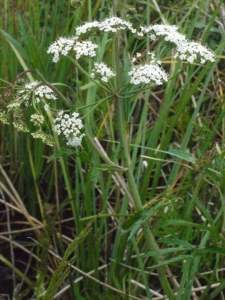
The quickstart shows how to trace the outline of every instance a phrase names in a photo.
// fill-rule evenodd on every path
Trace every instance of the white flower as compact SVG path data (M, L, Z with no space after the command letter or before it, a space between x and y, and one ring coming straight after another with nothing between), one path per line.
M133 56L132 61L133 63L137 61L139 57L140 59L141 57L141 53L138 52Z
M115 33L120 30L129 30L133 33L136 33L136 29L134 29L131 22L123 20L120 18L115 16L113 17L104 19L103 21L99 23L99 27L100 31Z
M54 55L53 58L53 62L58 62L60 57L60 54L64 56L67 56L72 49L76 52L76 59L78 60L81 56L94 57L96 54L95 49L99 47L98 46L89 41L83 41L79 42L77 41L77 37L74 37L68 38L61 37L56 41L48 48L47 52L48 54L50 53Z
M35 90L34 94L35 92L36 99L38 103L42 98L45 98L49 100L56 100L57 98L56 94L54 93L52 89L47 86L43 85L39 87Z
M94 29L98 29L99 27L99 23L98 21L94 21L92 22L88 22L81 26L76 27L76 36L77 38L81 35L86 33L89 32Z
M80 146L83 138L85 134L80 132L83 127L83 125L78 113L77 112L73 112L71 116L68 114L61 111L57 114L56 118L52 121L54 122L53 130L57 135L61 135L65 138L66 142L67 145L73 147Z
M95 49L99 47L98 46L89 41L85 40L85 41L78 42L74 45L73 49L76 53L76 57L77 61L81 56L93 57L97 55L96 54Z
M127 74L131 77L130 83L137 85L140 84L153 84L160 85L164 83L162 82L168 81L168 76L166 72L159 66L155 63L149 63L151 64L146 64L142 66L140 66L133 68L134 69Z
M53 53L53 62L58 62L60 55L67 56L70 51L74 50L76 59L79 59L83 56L88 57L92 57L96 56L96 49L99 46L87 40L80 41L81 36L87 34L91 37L95 37L95 30L97 37L99 32L114 33L121 31L129 31L138 36L142 37L147 34L150 38L150 42L162 37L166 43L167 42L174 44L175 52L175 58L184 59L191 63L195 60L199 60L201 63L205 63L207 60L214 61L214 53L206 47L201 45L198 43L188 41L184 35L178 32L178 27L174 25L170 25L156 24L148 26L141 26L138 32L133 26L131 22L127 21L115 16L107 18L100 22L96 21L88 22L81 26L77 26L75 36L69 38L61 37L49 47L47 53ZM107 76L102 76L101 80L108 81ZM132 62L135 62L139 56L133 58ZM91 76L95 76L93 71Z
M94 69L92 71L91 76L92 78L96 78L100 77L100 81L101 80L105 82L108 82L109 78L115 76L115 74L112 69L108 68L105 63L101 62L103 63L94 63Z
M53 62L55 62L55 63L59 61L59 58L60 54L64 56L68 55L68 54L72 49L76 41L76 37L67 38L63 37L60 37L58 40L51 44L47 51L48 55L50 53L54 55L53 58Z
M211 50L197 42L191 41L187 41L185 35L178 32L178 27L174 25L164 25L157 24L146 27L142 26L140 32L142 37L145 34L149 34L151 40L154 40L159 37L163 37L165 41L167 41L175 44L176 47L175 50L176 51L174 57L182 60L186 60L190 63L192 63L196 60L199 60L203 64L208 60L212 62L215 60L215 54Z
M46 111L51 109L49 105L50 104L45 104L44 107L45 112Z
M88 22L83 25L76 28L76 38L78 39L82 34L91 33L95 30L96 31L106 32L111 33L116 33L117 31L124 30L129 30L133 33L136 33L136 29L134 29L131 22L123 20L119 17L113 16L114 17L104 19L104 20L100 22L96 21Z
M187 60L188 62L192 63L196 60L198 60L203 64L208 60L212 62L215 61L215 54L208 48L204 46L199 43L194 41L190 41L190 42L187 41L177 46L176 52L174 56L175 58L179 58L183 60Z
M35 99L36 103L38 103L42 100L41 99L45 98L48 100L56 100L57 98L57 97L53 90L47 86L45 85L41 85L43 86L40 86L34 90ZM28 90L30 90L34 88L39 82L37 81L36 81L29 83L25 84L24 89L18 90L16 97L15 95L15 100L19 100L22 99L26 101L26 105L28 105L28 101L30 97L30 93L28 93Z
M177 44L175 45L179 45L182 41L186 41L186 39L184 35L178 32L178 27L174 25L167 25L155 24L147 27L143 26L141 26L141 32L140 30L141 35L139 36L143 36L145 34L149 34L151 40L154 40L159 37L164 37L165 41L167 41Z

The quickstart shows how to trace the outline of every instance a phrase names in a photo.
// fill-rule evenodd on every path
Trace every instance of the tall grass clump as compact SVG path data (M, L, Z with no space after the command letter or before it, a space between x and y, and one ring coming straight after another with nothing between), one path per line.
M1 294L11 295L15 299L169 299L173 300L206 299L223 299L224 250L224 103L222 78L224 38L222 34L225 24L222 23L224 7L223 1L216 1L213 8L204 1L189 2L190 6L175 1L171 10L167 11L167 3L142 3L137 7L132 6L132 1L126 3L98 1L94 5L89 1L71 1L64 27L60 31L58 14L66 10L61 0L39 8L37 21L30 24L26 21L26 14L17 14L20 36L14 37L5 26L1 31L6 48L8 43L18 60L12 76L2 69L2 89L0 103L1 137L0 198L3 224L0 236L3 249L0 257L3 274L8 274L2 281ZM9 282L12 291L4 290L3 282Z

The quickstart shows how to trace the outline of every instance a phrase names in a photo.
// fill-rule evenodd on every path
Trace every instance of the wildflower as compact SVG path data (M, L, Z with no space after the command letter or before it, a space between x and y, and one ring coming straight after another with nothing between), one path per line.
M53 141L53 137L51 135L47 134L46 134L40 129L30 134L34 137L32 138L41 139L43 143L48 145L49 146L53 147L54 143Z
M85 23L85 24L76 28L76 38L78 38L83 34L90 33L94 31L97 31L111 33L115 33L122 30L129 30L133 33L136 33L136 29L134 29L131 22L123 20L120 18L115 16L113 17L104 19L102 22L94 21Z
M112 69L108 68L105 63L101 62L103 63L94 63L94 69L92 71L91 76L92 78L96 78L100 77L100 81L101 80L105 82L108 82L109 78L115 76L115 74Z
M50 53L54 55L53 58L53 62L58 62L60 54L64 56L67 56L72 49L76 52L76 57L77 61L81 56L92 57L96 55L95 49L99 47L98 46L87 40L79 42L77 41L77 37L74 37L68 38L61 37L56 41L48 48L47 53Z
M157 59L156 58L155 53L153 52L148 51L147 53L148 55L147 59L148 63L150 60L151 64L156 64L161 65L161 61ZM144 58L141 54L142 53L137 52L133 57L132 59L132 63L136 63L137 61L142 62L143 62Z
M14 127L19 131L25 132L29 132L29 129L24 121L21 120L13 122Z
M141 58L141 53L138 52L133 56L132 61L133 63L137 61L137 60Z
M4 124L9 124L9 119L7 114L3 112L0 112L0 121Z
M53 90L47 86L45 85L41 85L43 86L40 86L34 90L35 99L36 103L38 103L42 100L41 99L45 98L49 100L56 100L57 98L57 97ZM16 97L15 95L15 100L19 100L22 98L23 102L24 100L27 106L28 105L28 101L30 97L30 93L27 93L27 90L32 90L35 86L39 84L41 82L35 81L30 83L25 84L24 89L22 89L18 91Z
M84 0L71 0L70 2L72 7L73 6L75 8L80 7L78 6L83 6L84 4Z
M98 46L89 41L85 40L86 41L78 42L74 45L73 49L76 53L76 59L78 60L81 56L92 57L96 56L96 54L95 49L99 47Z
M59 60L59 56L60 54L64 56L68 55L68 54L72 49L76 41L76 38L74 37L69 38L61 37L58 40L51 44L52 45L48 48L47 53L50 54L48 53L54 54L53 58L53 62L57 63Z
M19 102L12 102L8 104L7 107L9 111L11 110L15 110L19 108L20 104Z
M99 23L99 27L100 31L115 33L118 31L123 30L129 30L133 33L136 33L136 29L134 29L131 22L123 20L120 18L115 16L113 17L104 19L103 21Z
M215 61L215 54L208 48L204 46L199 43L194 41L190 41L190 42L187 41L177 46L176 52L174 56L176 59L177 57L183 60L187 60L188 62L192 63L196 60L199 60L201 64L203 64L207 61L211 61L211 62Z
M50 104L45 104L44 107L45 112L46 111L51 109L49 105Z
M140 32L140 36L143 36L145 34L149 34L150 38L153 42L156 38L163 37L165 41L173 43L176 46L174 58L178 58L182 60L186 60L190 63L192 63L196 60L199 60L203 64L208 60L212 62L215 60L215 54L211 50L197 42L191 41L187 41L185 35L178 32L178 27L174 25L164 25L157 24L146 27L142 26Z
M187 40L186 39L184 35L178 32L178 27L174 25L169 25L155 24L147 27L143 26L141 26L141 29L139 34L142 36L145 34L148 34L151 40L153 41L157 38L162 37L164 37L165 41L167 41L176 44L174 45L179 45L183 42Z
M31 117L31 122L35 123L33 124L36 125L40 125L44 123L44 119L43 115L42 115L39 113L34 113L36 114L32 114Z
M140 84L153 84L160 85L164 83L162 82L168 81L168 76L166 72L159 65L155 63L149 63L151 64L147 64L133 68L128 74L131 78L130 83L137 85Z
M94 31L95 30L99 29L99 24L101 24L97 21L92 21L94 22L88 22L81 26L76 27L76 36L77 40L82 34L90 33Z
M85 134L80 132L83 127L83 125L81 120L79 117L79 113L75 112L73 112L71 116L63 111L60 111L57 115L57 116L53 121L54 123L53 130L57 135L61 135L65 138L66 142L67 145L73 147L80 146L83 138Z

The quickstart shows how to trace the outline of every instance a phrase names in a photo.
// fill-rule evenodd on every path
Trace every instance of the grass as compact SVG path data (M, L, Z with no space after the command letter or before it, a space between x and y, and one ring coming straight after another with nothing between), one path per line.
M102 20L114 10L107 1L84 1L84 5L75 9L66 1L33 2L16 0L16 10L9 1L5 0L0 21L0 29L11 36L1 35L1 52L0 72L2 96L0 106L5 105L4 90L19 74L19 79L13 87L12 94L16 92L18 86L35 79L48 81L60 91L57 109L63 108L69 99L82 115L86 133L85 143L81 152L65 148L65 143L56 136L54 150L29 134L16 131L12 125L0 124L0 193L1 217L0 293L16 299L137 299L174 299L178 300L203 299L224 299L224 233L225 227L224 204L224 141L225 137L224 110L224 27L224 1L172 1L136 1L136 12L130 19L135 24L175 24L187 37L208 45L216 52L216 62L203 65L194 64L190 65L172 60L168 49L159 43L154 46L154 51L161 57L171 79L163 86L134 93L134 87L130 86L112 97L108 92L92 83L73 63L73 59L64 59L53 65L51 55L46 54L47 47L60 36L72 36L75 27L94 19ZM117 70L117 82L113 82L118 89L126 78L130 59L137 51L143 53L149 46L148 40L135 40L131 34L123 35L124 49L122 55L113 48L109 36L95 38L100 45L97 56L107 62L113 61ZM116 8L119 15L126 18L125 7L118 1ZM33 112L31 107L26 113L26 120L33 131L29 118ZM90 71L92 65L88 62L83 62L81 67ZM51 115L45 114L47 121L45 130L50 127ZM125 1L128 8L134 5L133 1ZM35 72L21 73L28 69Z

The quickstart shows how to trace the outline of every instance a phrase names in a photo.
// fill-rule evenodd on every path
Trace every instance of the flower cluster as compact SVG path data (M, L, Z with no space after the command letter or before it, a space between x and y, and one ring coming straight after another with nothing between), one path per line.
M7 114L3 112L0 111L0 121L4 124L9 124L9 119Z
M210 49L205 46L202 45L197 42L193 41L189 41L191 42L185 42L182 44L178 45L176 49L176 53L174 55L175 58L178 57L183 60L187 60L189 63L193 63L194 61L199 60L201 64L204 64L207 60L213 62L215 59L215 55Z
M76 27L76 34L75 38L77 39L82 35L86 34L87 33L91 33L98 30L99 28L99 24L101 24L97 21L92 21L94 22L88 22L83 25Z
M147 33L152 41L158 38L163 37L165 41L175 44L176 50L175 48L175 53L174 57L182 60L186 60L191 63L192 63L196 60L203 64L207 61L213 62L215 59L215 54L211 50L197 42L192 41L188 41L184 35L178 32L178 27L174 25L164 25L156 24L146 27L142 26L140 31L137 35L142 36Z
M108 32L115 33L121 30L129 30L133 33L136 33L136 29L134 29L131 22L123 20L120 18L115 16L113 17L104 19L103 21L99 23L99 30L104 32Z
M142 84L151 84L160 85L164 82L168 81L168 76L167 74L158 64L154 63L149 63L151 64L146 64L142 66L138 67L134 67L128 74L131 78L130 83L137 85Z
M160 37L164 37L165 41L167 41L173 43L177 45L185 41L186 41L186 39L184 35L178 32L178 27L174 25L169 25L155 24L147 27L143 26L142 25L140 31L138 34L139 36L143 36L144 34L148 34L151 40L153 41Z
M46 134L39 128L38 130L30 134L34 137L33 138L37 139L41 139L43 143L49 146L53 147L54 143L53 141L53 137L51 135L47 134Z
M29 129L25 122L22 120L17 120L13 122L14 127L19 131L24 132L29 132Z
M53 62L57 63L58 62L60 58L60 54L63 56L67 56L72 49L76 52L76 57L77 61L80 57L84 56L89 57L94 57L96 54L95 49L99 47L98 46L89 41L85 40L85 41L78 42L76 37L67 38L61 37L58 40L51 44L52 45L48 48L47 53L50 53L54 55L53 58Z
M76 53L76 59L78 60L81 56L92 57L96 56L96 52L95 49L99 47L98 46L89 41L85 40L85 41L78 42L74 45L73 49Z
M57 98L56 94L54 93L52 89L45 85L41 85L43 86L40 86L34 90L35 99L36 103L38 103L42 100L41 99L45 98L48 100L56 100ZM25 100L26 105L28 105L28 101L30 97L30 93L27 93L27 91L32 90L35 86L39 84L41 82L35 81L27 84L26 83L23 89L18 90L16 97L15 95L15 100L20 100L21 98L24 102Z
M123 20L119 17L113 16L114 17L104 19L102 22L95 21L91 22L88 22L83 25L76 28L76 37L77 39L83 34L89 33L93 31L97 31L111 33L115 33L122 30L128 30L132 32L132 33L136 33L136 29L134 29L131 22Z
M155 57L155 53L150 51L146 54L148 54L147 62L143 65L134 67L128 74L131 78L130 83L137 85L142 84L149 84L160 85L164 82L168 81L168 76L166 72L158 65L161 65L161 61L159 60ZM142 64L142 57L141 53L138 52L133 56L132 61L133 63L137 63L138 59Z
M70 50L74 50L77 54L75 56L77 60L82 56L93 57L97 54L95 51L98 46L87 40L81 40L81 37L95 37L94 33L98 34L99 33L104 32L113 34L123 30L129 31L139 37L146 35L150 36L150 41L155 41L156 39L163 38L165 42L168 42L174 46L174 52L173 57L179 59L185 60L190 63L197 61L204 64L207 60L213 62L215 59L215 55L211 50L197 42L188 41L184 35L178 32L178 27L174 25L166 25L156 24L148 26L141 26L139 32L133 27L131 22L123 20L118 17L114 16L110 18L107 18L100 22L96 21L88 22L83 25L76 28L75 36L71 38L60 38L49 47L48 52L54 54L53 61L57 63L60 54L66 56ZM154 55L152 52L147 54L150 55L150 64L148 59L144 64L141 53L136 53L132 59L132 63L140 62L141 66L133 68L128 74L131 78L130 83L135 85L140 84L154 84L159 85L168 80L168 77L165 71L159 66L161 62L156 60ZM90 77L98 79L104 82L108 82L109 78L115 76L115 73L103 63L95 63L90 75Z
M80 146L83 138L85 134L81 132L83 125L78 113L77 112L73 112L71 116L63 111L59 111L61 112L58 112L57 116L53 121L54 123L53 130L57 135L61 135L65 138L66 142L67 145L73 147Z
M35 123L33 124L37 126L43 124L44 122L44 116L39 113L34 113L36 114L32 114L31 117L31 122Z
M55 62L55 63L59 61L59 55L67 56L68 54L72 49L76 41L76 40L74 37L70 38L60 37L58 40L51 44L47 51L48 55L50 53L54 55L53 58L53 62Z
M94 78L100 79L101 81L108 82L109 78L114 77L116 75L113 70L107 67L105 63L94 63L94 68L91 73L91 77Z
M118 17L114 17L110 18L106 18L101 22L96 21L88 22L83 25L76 28L76 36L68 38L64 37L61 37L56 41L51 44L47 51L48 55L49 53L53 54L53 62L58 62L60 58L60 54L63 56L67 56L72 49L76 52L76 57L77 61L81 56L94 57L96 54L95 50L98 46L89 41L85 40L80 42L78 40L82 34L91 33L93 30L96 31L111 33L115 33L121 30L129 30L133 33L136 33L136 29L134 29L131 23L127 21L125 21Z

